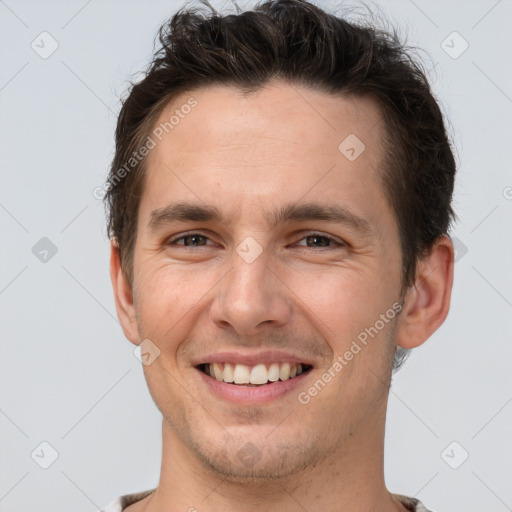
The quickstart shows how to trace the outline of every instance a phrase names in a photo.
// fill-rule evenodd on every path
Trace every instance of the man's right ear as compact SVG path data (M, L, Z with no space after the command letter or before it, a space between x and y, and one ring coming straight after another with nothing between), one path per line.
M126 338L134 344L138 346L140 342L138 333L132 289L132 285L130 284L123 271L121 264L120 250L115 240L111 240L111 246L110 262L110 272L114 295L117 314Z

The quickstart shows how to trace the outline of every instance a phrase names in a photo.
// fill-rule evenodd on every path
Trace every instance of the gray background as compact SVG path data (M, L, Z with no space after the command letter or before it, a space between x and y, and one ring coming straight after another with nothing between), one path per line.
M103 183L113 152L113 134L120 95L135 72L143 69L150 58L156 29L182 2L87 1L47 2L0 0L0 85L2 185L0 189L1 260L0 283L1 330L0 405L0 512L23 512L32 510L89 512L105 506L120 494L152 488L158 484L161 442L160 415L151 399L132 345L124 338L116 317L108 270L108 246L101 203L91 191ZM417 349L393 380L390 396L385 453L386 482L391 491L418 497L435 512L503 511L512 509L512 444L510 440L512 413L511 359L512 255L512 197L511 154L512 74L510 64L511 1L390 1L379 5L408 34L410 44L426 49L432 84L449 120L459 165L454 204L460 220L453 231L458 247L452 307L447 321L424 346ZM52 56L40 57L51 49L54 39L59 46ZM58 251L54 254L42 237L47 237ZM214 7L230 9L229 2L217 2ZM40 467L51 463L52 449L59 455L47 469ZM329 9L335 2L316 2Z

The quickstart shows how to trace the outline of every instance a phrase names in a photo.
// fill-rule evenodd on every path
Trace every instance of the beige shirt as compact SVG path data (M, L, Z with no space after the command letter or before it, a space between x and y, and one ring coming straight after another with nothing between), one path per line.
M103 512L121 512L128 506L141 500L153 492L155 489L149 490L131 494L123 495L116 499L105 508ZM393 496L397 498L406 508L412 512L434 512L427 509L419 500L401 495L394 494Z

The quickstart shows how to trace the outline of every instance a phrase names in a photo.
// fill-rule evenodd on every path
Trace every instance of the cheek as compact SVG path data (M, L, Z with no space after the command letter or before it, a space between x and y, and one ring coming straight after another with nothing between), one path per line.
M197 287L197 282L193 280L185 273L172 272L167 268L138 275L140 285L136 297L136 305L139 331L140 335L155 342L163 352L170 354L174 345L179 343L180 334L187 325L188 317L201 296Z
M302 314L310 318L311 323L321 332L334 350L343 349L362 330L375 322L379 317L390 306L382 307L386 300L380 285L366 275L349 269L339 269L335 272L319 273L314 278L305 280L299 276L293 278L289 274L288 285L298 299L295 304Z
M331 272L307 282L296 278L289 284L301 301L297 306L300 310L299 315L307 317L314 330L320 333L332 354L330 366L323 371L332 371L334 383L324 395L328 403L334 407L340 405L339 390L345 390L342 401L344 407L350 408L359 401L363 402L367 393L374 396L383 385L374 375L384 375L392 350L391 345L395 312L392 308L394 301L388 288L378 281L366 274L338 269L336 273ZM381 315L385 315L385 321L381 320ZM335 361L339 364L334 367Z

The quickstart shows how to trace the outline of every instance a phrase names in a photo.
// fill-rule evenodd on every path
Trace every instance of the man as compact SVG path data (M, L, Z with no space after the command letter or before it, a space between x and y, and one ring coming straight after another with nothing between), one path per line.
M141 348L144 373L153 399L163 416L161 477L157 488L120 497L107 508L108 512L321 511L427 511L418 500L389 492L384 482L383 458L386 406L392 371L398 368L405 351L423 344L447 317L452 286L454 251L447 233L454 216L451 206L455 164L441 113L420 66L409 57L396 37L369 27L357 27L302 0L277 0L260 5L253 11L225 16L181 10L160 31L161 46L144 80L133 86L121 109L116 132L116 152L107 186L108 227L112 239L111 272L117 310L126 338Z

